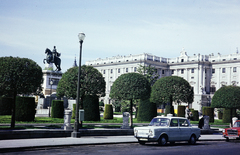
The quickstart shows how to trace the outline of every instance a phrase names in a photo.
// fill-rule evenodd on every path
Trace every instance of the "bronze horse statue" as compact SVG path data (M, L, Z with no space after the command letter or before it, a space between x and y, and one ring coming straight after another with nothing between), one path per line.
M54 63L57 69L54 71L61 71L61 66L60 68L61 60L60 58L59 58L61 54L57 52L56 53L56 49L55 52L53 52L49 49L48 48L45 50L45 54L47 54L46 59L43 59L43 63L45 64L45 60L48 64L53 63Z

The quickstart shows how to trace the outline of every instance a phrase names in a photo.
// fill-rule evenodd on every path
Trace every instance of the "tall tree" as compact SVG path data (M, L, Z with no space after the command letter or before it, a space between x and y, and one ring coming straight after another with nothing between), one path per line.
M181 77L175 76L167 76L169 77L164 77L156 81L152 88L150 100L152 100L150 101L157 104L170 103L172 106L173 102L178 103L191 103L193 102L194 94L192 89L190 85L186 80Z
M130 126L132 127L133 124L132 119L132 112L133 100L136 99L145 99L149 98L151 89L150 84L146 78L142 75L137 73L125 73L127 74L123 74L116 79L111 87L110 96L112 99L125 100L129 100L130 102Z
M11 57L0 57L0 95L5 95L12 96L14 100L13 103L12 108L11 128L15 128L15 106L16 96L19 94L39 94L41 91L41 85L43 81L43 75L41 67L35 62L32 60L27 58Z
M82 65L81 69L80 84L80 109L83 109L83 98L89 95L101 97L105 96L105 91L106 83L101 73L96 69L91 66ZM57 96L61 97L65 96L68 98L74 98L74 100L77 96L77 92L78 74L78 67L75 67L68 69L63 75L61 79L58 84L57 90Z
M159 76L159 75L156 68L151 66L152 65L142 66L144 65L139 65L138 69L137 70L140 74L144 75L148 80L151 86L153 86L154 83L158 80Z
M231 109L231 114L230 120L232 117L232 110L235 109L240 108L240 87L238 86L223 86L215 92L213 97L212 100L211 107L216 108L222 108ZM230 122L232 123L231 119Z

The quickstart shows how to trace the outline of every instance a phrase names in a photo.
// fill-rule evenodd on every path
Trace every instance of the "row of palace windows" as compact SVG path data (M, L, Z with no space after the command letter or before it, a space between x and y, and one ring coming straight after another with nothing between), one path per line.
M233 72L237 72L237 67L233 67ZM226 68L222 68L222 73L226 73ZM212 72L213 75L215 73L215 69L213 67ZM181 69L181 74L184 74L184 69ZM137 70L137 67L134 67L134 72L138 71ZM194 73L194 68L192 68L191 71L191 73ZM121 73L121 69L119 67L118 72L119 73ZM128 68L125 68L125 71L128 72L129 71ZM162 74L165 74L165 70L162 70ZM113 69L112 70L111 68L110 73L113 73ZM105 70L103 70L103 74L105 74ZM172 70L172 74L174 74L174 70ZM206 69L205 72L206 74Z
M233 72L237 72L237 67L233 67ZM226 73L226 68L222 68L222 73ZM212 74L216 73L215 72L215 69L212 69Z
M134 72L138 71L137 70L137 67L134 67ZM118 73L121 73L121 69L120 68L116 70L118 70ZM128 72L130 70L127 68L125 68L125 71ZM111 75L113 73L113 69L111 69L110 71ZM104 69L103 72L104 75L106 73Z

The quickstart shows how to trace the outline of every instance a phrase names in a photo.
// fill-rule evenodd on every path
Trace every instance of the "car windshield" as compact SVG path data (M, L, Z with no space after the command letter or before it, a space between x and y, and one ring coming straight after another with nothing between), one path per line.
M152 119L152 120L149 125L150 126L168 126L169 124L169 119L167 118L156 118Z
M240 127L240 122L234 122L236 123L232 126L235 127Z

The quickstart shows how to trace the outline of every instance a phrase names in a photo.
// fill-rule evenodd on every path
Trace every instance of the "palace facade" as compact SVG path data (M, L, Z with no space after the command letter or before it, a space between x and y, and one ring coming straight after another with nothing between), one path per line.
M180 56L175 58L165 58L145 53L144 54L123 56L118 55L113 57L103 59L99 58L99 59L86 62L86 65L90 65L99 70L102 74L105 79L106 83L106 96L100 99L106 103L111 103L111 99L109 96L111 87L114 81L122 74L132 72L137 72L137 68L141 65L150 65L156 68L160 77L171 76L178 76L182 77L188 81L193 88L194 92L194 102L189 106L201 112L202 106L209 106L215 91L216 91L223 86L228 85L233 85L240 86L240 55L237 49L236 53L231 54L227 55L222 55L219 53L216 55L212 54L206 55L195 54L192 56L188 56L185 50L183 49Z

